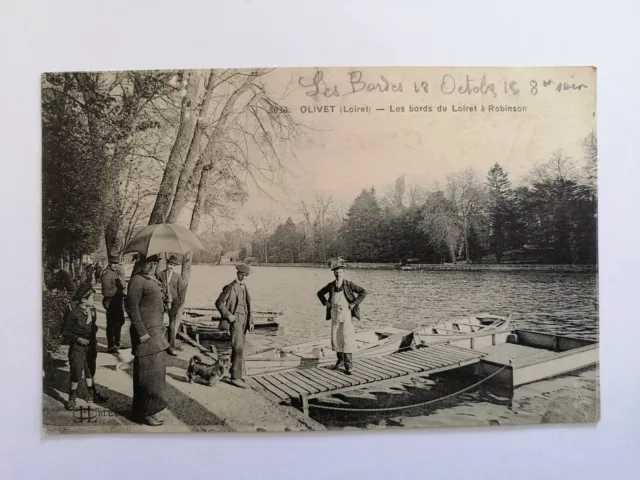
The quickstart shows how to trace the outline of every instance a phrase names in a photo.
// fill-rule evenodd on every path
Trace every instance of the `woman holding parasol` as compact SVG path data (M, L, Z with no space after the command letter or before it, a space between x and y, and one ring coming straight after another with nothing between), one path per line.
M164 311L164 295L162 287L154 276L158 261L158 257L154 255L140 260L140 269L130 280L125 305L131 321L130 333L134 358L133 367L133 402L132 411L134 419L139 422L152 426L158 426L164 423L154 415L168 407L165 397L166 373L166 355L165 351L169 346L164 333L163 319Z
M169 224L160 224L146 227L133 238L124 252L136 252L141 254L138 264L138 268L130 280L125 305L131 321L132 352L134 356L133 371L133 402L132 411L134 419L151 426L160 426L164 422L155 416L168 406L165 397L166 375L166 351L170 346L166 338L163 323L165 304L165 291L155 275L159 260L158 253L165 252L174 252L185 253L193 248L204 248L192 232L181 226Z

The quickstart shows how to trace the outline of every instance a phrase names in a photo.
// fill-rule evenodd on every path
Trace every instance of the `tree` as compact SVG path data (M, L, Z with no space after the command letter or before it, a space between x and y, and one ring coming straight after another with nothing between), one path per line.
M217 172L223 171L235 179L238 186L251 179L259 189L262 182L277 183L277 178L283 173L284 165L281 156L281 149L291 145L298 135L299 127L288 112L267 95L266 87L258 80L268 72L264 70L238 71L223 80L225 94L220 104L222 108L215 115L215 120L205 148L199 156L192 174L184 167L173 201L170 217L177 218L187 200L189 192L188 184L182 181L189 178L197 185L196 196L190 226L192 232L197 233L203 208L211 192L210 187ZM191 255L187 254L184 258L182 267L184 280L188 282ZM266 229L265 259L268 263L268 229Z
M457 261L458 250L462 237L462 232L457 215L456 207L450 199L446 196L444 191L437 190L427 195L423 211L423 216L421 226L422 230L427 236L429 242L435 249L446 248L453 263Z
M201 71L194 70L189 72L177 74L172 78L172 83L177 86L181 84L183 88L180 93L185 93L182 100L179 120L175 139L165 166L162 178L153 208L149 218L149 225L163 223L168 216L182 168L190 151L199 120L204 109L206 109L210 100L210 93L208 89L203 102L198 102L198 94L200 82L203 75ZM209 81L214 74L208 73ZM184 76L184 80L180 82L180 76Z
M168 213L167 221L172 223L177 220L188 200L189 192L191 184L207 186L209 181L208 175L201 175L210 170L206 165L211 164L219 146L217 142L223 137L229 124L232 123L236 101L247 91L249 86L256 78L259 73L246 75L239 70L210 70L204 95L198 114L185 161L180 170L176 186L171 188L170 192L172 201ZM222 89L218 104L211 112L216 89ZM208 140L202 146L202 139L208 136ZM221 105L221 110L217 115L217 111Z
M485 192L483 187L477 179L475 173L472 169L468 169L462 172L448 176L445 194L452 209L444 210L455 215L459 230L466 260L470 261L470 252L469 245L471 228L478 228L485 199Z
M597 182L598 173L597 172L597 138L593 132L584 139L582 143L584 158L584 169L587 184L595 189Z
M110 254L121 254L125 233L122 211L124 211L121 184L126 165L143 137L159 127L162 107L171 103L175 89L167 83L173 72L101 72L54 74L44 74L43 79L43 140L49 153L64 148L62 144L72 139L76 144L76 153L67 157L69 162L80 162L78 146L83 145L82 157L92 164L90 168L81 174L83 178L95 177L95 181L85 183L96 193L97 201L82 204L99 210L100 223L99 230L104 232L107 249ZM49 127L58 122L74 122L73 127L66 129L65 139L54 134L45 124L50 121ZM52 116L46 111L53 106Z
M43 245L45 257L56 259L67 258L62 263L69 266L79 257L96 249L103 231L106 214L105 204L102 199L107 187L105 164L94 164L91 150L92 146L83 121L84 106L74 97L75 81L71 74L49 74L43 76L42 118L43 137Z
M254 229L256 239L260 248L258 250L261 254L261 258L265 263L269 263L269 241L273 227L277 224L277 219L271 213L265 212L258 216L250 215L248 218Z
M596 221L596 199L591 186L579 184L581 176L572 158L565 155L561 150L555 150L547 162L539 163L534 170L530 187L518 189L518 200L521 218L526 224L526 239L545 253L545 261L559 264L568 263L595 263L596 259L597 230Z
M316 223L315 218L313 217L311 208L307 205L305 201L301 201L298 210L304 220L304 229L303 229L307 245L309 250L307 254L307 259L311 261L312 263L316 261L316 241L315 237Z
M513 212L511 189L511 185L507 175L499 164L495 163L489 171L487 175L488 200L487 211L489 231L488 230L490 252L495 254L496 262L500 264L503 253L509 246L511 223Z
M406 187L405 176L403 175L396 179L394 187L392 201L393 201L393 205L396 209L401 210L404 208L404 200L406 191Z
M375 187L368 190L364 189L354 201L349 209L343 228L342 236L347 246L349 258L354 261L375 261L379 255L380 247L380 227L382 218L381 213L381 209L376 196Z
M283 263L295 263L299 261L304 245L304 235L302 230L295 225L291 217L288 217L285 223L278 225L268 242L272 245L271 252L271 257L273 261Z
M315 216L316 220L314 224L315 228L314 237L319 239L320 255L323 263L326 263L327 259L327 236L330 234L327 231L327 219L332 205L332 201L331 197L327 198L317 195L316 198L316 202L314 208Z
M158 128L158 111L164 106L173 104L172 96L180 91L168 83L174 72L167 71L131 71L121 72L73 73L79 96L82 100L87 121L88 130L94 164L101 164L105 166L105 186L104 199L107 211L107 222L105 228L105 240L109 254L121 253L124 246L124 227L122 223L122 199L118 185L127 159L134 151L137 138L148 130Z
M413 185L409 186L407 194L408 201L409 207L416 207L419 205L424 203L425 199L425 193L419 185Z

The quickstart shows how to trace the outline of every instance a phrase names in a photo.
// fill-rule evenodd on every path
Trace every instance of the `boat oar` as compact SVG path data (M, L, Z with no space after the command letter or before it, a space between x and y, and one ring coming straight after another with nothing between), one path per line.
M187 335L181 332L177 332L177 336L179 337L192 346L196 348L203 354L215 360L218 360L218 358L213 356L198 342L192 339Z

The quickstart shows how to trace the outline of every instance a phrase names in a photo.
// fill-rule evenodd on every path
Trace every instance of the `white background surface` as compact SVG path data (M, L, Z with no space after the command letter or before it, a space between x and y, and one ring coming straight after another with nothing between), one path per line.
M440 1L214 1L44 1L4 0L0 9L0 153L2 164L2 246L0 364L0 477L5 478L120 478L294 479L390 478L507 479L640 478L640 343L638 225L640 74L640 7L634 1ZM598 66L598 96L600 180L601 392L603 417L597 426L545 426L415 430L351 433L183 435L87 436L43 440L41 435L40 210L40 73L55 70L86 70L335 65L354 66L381 65L469 66L590 65Z

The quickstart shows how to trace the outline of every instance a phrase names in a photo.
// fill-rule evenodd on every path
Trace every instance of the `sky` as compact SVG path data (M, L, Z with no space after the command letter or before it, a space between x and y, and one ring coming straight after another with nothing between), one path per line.
M248 227L247 216L270 213L284 221L288 215L300 219L297 213L300 200L311 201L318 195L332 198L334 205L341 205L346 209L362 189L373 187L382 194L389 190L398 176L405 175L407 183L430 187L436 182L442 183L448 175L473 167L481 179L495 162L500 163L515 184L530 172L535 162L547 160L553 151L559 149L578 160L582 159L581 141L596 128L596 73L591 67L547 68L387 68L277 68L263 77L270 95L288 108L295 120L309 127L306 140L293 146L294 155L283 156L289 170L284 178L285 188L264 187L268 196L252 185L248 202L238 211L238 217L226 226ZM523 112L489 112L489 106L525 107ZM368 107L368 112L340 114L340 107ZM447 112L437 110L439 106L447 106ZM409 112L417 106L423 111Z

